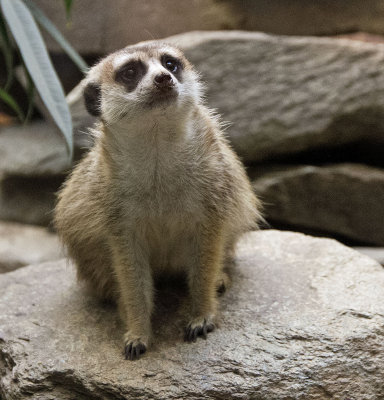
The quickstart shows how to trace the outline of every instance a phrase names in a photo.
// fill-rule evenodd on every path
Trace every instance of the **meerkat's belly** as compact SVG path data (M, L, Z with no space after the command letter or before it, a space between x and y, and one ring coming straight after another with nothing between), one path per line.
M126 203L127 208L125 213L128 217L128 224L134 223L135 231L139 236L148 252L151 266L154 270L179 269L188 268L187 264L196 258L199 227L205 218L204 199L194 176L185 176L181 178L171 170L167 176L163 175L157 178L161 184L144 187L151 179L143 179L143 186L129 193Z
M168 270L180 270L187 269L189 265L197 257L198 227L198 220L189 215L174 215L167 220L161 219L149 221L145 234L145 239L147 243L149 254L151 268L156 272Z

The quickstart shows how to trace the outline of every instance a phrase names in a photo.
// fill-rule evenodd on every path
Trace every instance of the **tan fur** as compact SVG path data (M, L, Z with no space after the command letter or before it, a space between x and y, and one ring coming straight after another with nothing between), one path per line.
M101 121L95 128L95 145L75 169L61 190L56 211L56 227L77 267L78 277L87 283L97 296L117 301L123 318L127 325L125 344L131 353L128 358L136 358L151 342L150 318L153 308L153 279L164 271L185 271L189 284L191 300L191 319L187 329L187 339L192 339L213 329L217 304L216 295L217 286L228 284L228 278L222 267L232 258L235 244L241 234L256 227L259 219L259 203L254 194L243 167L224 137L217 120L203 104L200 98L201 89L195 71L179 50L166 45L131 46L108 57L93 68L84 83L95 82L100 85L102 93L101 108ZM175 102L141 111L140 102L145 93L151 94L151 75L162 68L156 61L163 51L172 52L182 59L184 64L183 81L177 83L178 97ZM133 93L126 94L113 79L114 64L127 55L153 63L153 72Z

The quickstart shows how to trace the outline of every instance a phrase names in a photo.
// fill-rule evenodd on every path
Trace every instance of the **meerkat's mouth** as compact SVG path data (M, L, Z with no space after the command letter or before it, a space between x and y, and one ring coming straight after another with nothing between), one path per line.
M147 104L151 108L159 106L163 106L173 102L173 101L177 99L178 95L178 92L174 88L170 88L166 90L161 90L157 89L153 90L150 96L149 96Z

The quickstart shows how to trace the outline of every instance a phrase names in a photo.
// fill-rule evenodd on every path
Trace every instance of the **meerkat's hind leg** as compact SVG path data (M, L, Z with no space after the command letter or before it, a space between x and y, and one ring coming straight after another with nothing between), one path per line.
M111 258L108 247L103 243L98 243L91 246L84 246L78 245L76 249L74 246L70 249L77 268L77 276L80 281L84 282L88 292L90 293L104 303L117 303L117 286L113 272L111 262Z
M221 270L218 277L216 285L216 289L219 296L223 295L230 286L231 282L228 272Z
M227 289L229 289L231 285L231 271L233 267L235 256L235 252L236 240L234 239L229 240L225 250L225 254L222 268L219 272L216 287L217 292L219 296L225 293Z

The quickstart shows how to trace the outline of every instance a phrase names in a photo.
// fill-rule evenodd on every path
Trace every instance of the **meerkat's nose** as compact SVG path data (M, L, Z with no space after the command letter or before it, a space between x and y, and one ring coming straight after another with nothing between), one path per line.
M168 89L174 86L174 83L172 78L171 75L170 75L166 73L162 73L157 75L156 75L154 79L154 82L157 87L161 89Z

